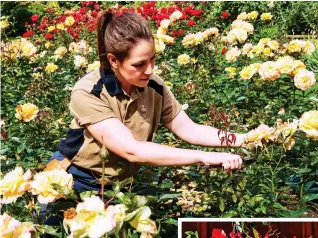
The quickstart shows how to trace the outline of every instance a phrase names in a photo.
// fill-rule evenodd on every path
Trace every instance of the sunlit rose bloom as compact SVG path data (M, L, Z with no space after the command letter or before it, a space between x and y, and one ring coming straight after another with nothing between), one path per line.
M258 16L258 12L257 11L253 11L249 13L248 12L247 16L249 20L253 20L257 18Z
M52 45L52 43L48 41L48 42L45 43L45 48L47 49L51 47Z
M166 43L173 44L175 40L173 37L166 35L157 35L158 39L159 39Z
M239 28L235 28L233 29L229 32L227 36L229 43L236 43L236 41L239 41L241 43L245 42L247 38L247 34L246 30Z
M315 85L316 81L314 73L305 69L301 70L300 70L297 75L295 75L294 79L294 83L297 88L302 90L306 90L310 88L314 85Z
M161 39L156 39L155 37L155 47L156 53L162 53L164 50L166 45L165 44Z
M57 29L61 30L65 30L65 25L62 23L58 23L56 26Z
M235 62L239 56L240 56L241 52L237 47L233 47L233 48L229 50L226 54L226 60L229 62Z
M87 72L93 71L94 70L99 67L100 67L100 61L94 61L93 63L88 65L87 68Z
M182 17L182 13L179 11L177 10L175 11L171 14L169 18L171 22L171 23L175 23L174 22Z
M258 44L266 45L267 43L271 41L271 39L269 38L264 38L260 39Z
M203 42L204 40L204 38L202 32L197 32L199 33L195 34L194 41L194 45L197 45Z
M195 45L195 39L196 35L194 34L189 34L185 36L182 41L182 45L185 46L190 46Z
M302 62L300 60L296 60L292 63L294 63L294 71L292 72L292 76L294 76L298 74L301 70L306 69L306 65Z
M245 67L241 70L239 74L240 74L241 78L247 80L252 78L253 76L257 71L257 69L251 65L246 67Z
M63 46L58 48L57 48L54 53L55 57L55 59L59 59L63 58L63 57L67 52L67 48Z
M272 20L272 16L271 13L263 13L260 18L262 18L260 19L264 21L268 21Z
M86 55L90 52L90 48L86 41L85 40L81 40L81 41L77 43L79 48L79 52L84 54L85 55Z
M43 204L47 204L53 202L58 199L64 197L64 194L68 194L72 191L73 183L73 179L72 174L67 173L65 170L62 169L60 170L44 171L34 176L34 180L30 183L31 185L30 191L31 191L33 195L38 195L37 199L38 199L39 203Z
M315 47L313 43L311 41L308 41L304 42L304 43L302 47L304 52L310 55L315 51Z
M155 65L153 71L154 74L159 75L163 72L161 71L163 70L159 69L159 67Z
M69 47L69 51L72 53L80 53L80 48L78 44L74 42L73 42L71 43L70 43Z
M233 78L237 75L236 68L234 67L228 67L224 69L226 70L225 71L229 73L229 75L228 73L229 78Z
M33 224L30 222L25 222L21 223L12 217L8 215L4 212L0 217L0 237L3 238L29 238L33 237L32 234L35 230Z
M55 26L49 26L47 29L48 32L51 32L55 30Z
M236 20L234 21L233 21L231 25L233 29L236 28L240 28L245 30L246 31L248 32L246 33L252 34L254 32L254 28L252 24L241 20Z
M166 19L162 20L160 23L160 27L164 29L167 29L168 28L170 24L170 20Z
M165 84L170 90L173 86L172 82L168 81L164 81Z
M184 111L188 109L189 107L189 105L187 104L183 104L182 106L182 110L184 110Z
M25 38L19 38L21 39L16 39L12 41L10 41L5 44L1 41L1 55L3 60L11 59L12 60L16 60L16 58L24 57L29 58L33 57L36 53L37 52L37 48L29 41Z
M275 55L272 53L270 48L269 47L265 47L263 51L263 55L266 56L271 57Z
M8 18L5 18L1 17L2 20L0 22L0 29L1 31L5 29L9 26Z
M146 233L154 234L157 233L156 223L148 218L151 216L151 211L149 207L141 207L138 212L130 222L130 225L134 228L135 228L137 232Z
M165 35L167 32L167 30L163 28L159 27L157 31L157 35Z
M64 24L67 26L72 26L73 25L75 21L73 17L72 16L68 16L65 20Z
M317 110L313 110L303 113L303 114L299 121L299 129L305 132L307 137L308 137L316 141L318 140L318 112Z
M186 54L181 54L183 55L179 55L177 60L178 64L184 65L189 63L190 61L190 56Z
M263 141L269 142L269 141L274 139L274 134L275 130L272 128L264 124L260 124L256 129L249 131L246 137L245 144L246 147L250 149L254 149L256 147L261 147Z
M39 110L37 106L31 103L25 103L27 104L19 105L16 108L16 112L15 117L20 120L22 120L26 122L28 122L32 120L36 117Z
M254 46L251 52L255 54L256 56L260 56L258 55L262 54L263 51L265 47L265 45L261 43L259 43L255 46Z
M290 150L294 147L295 143L295 141L293 137L294 133L297 131L298 125L298 120L293 120L293 122L291 122L279 123L278 121L275 132L275 137L279 143L282 143L285 149Z
M247 19L247 15L246 12L243 12L237 16L237 19L240 20L246 20Z
M53 63L48 63L45 69L45 71L50 72L51 72L51 73L56 71L58 68L58 66Z
M279 48L279 43L275 40L271 40L266 43L268 47L269 46L272 50L277 51Z
M287 56L279 58L276 62L277 66L281 74L282 73L288 74L292 73L295 67L294 61L292 57L288 56Z
M123 212L121 208L116 209L115 206L110 206L106 209L103 201L98 197L94 195L94 196L84 198L84 201L78 204L74 212L74 208L67 210L64 216L63 224L66 231L69 231L70 233L69 237L90 237L94 238L103 237L107 233L111 231L116 225L116 211Z
M253 48L253 45L251 43L248 43L244 44L244 45L242 49L242 53L243 55L247 55L249 51Z
M227 43L228 42L227 37L228 36L225 36L221 37L221 42L223 43Z
M16 201L19 197L23 195L25 191L29 188L30 184L30 180L32 176L32 174L29 169L26 173L24 173L22 168L17 166L14 170L6 174L3 179L0 180L0 194L1 196L0 203L8 204Z
M280 74L278 69L277 66L276 62L270 61L266 61L268 62L263 63L258 72L260 74L261 78L267 80L272 81L280 77Z
M213 27L214 28L210 28L206 30L202 33L204 40L207 40L210 36L215 35L213 36L218 36L219 32L219 30L217 28Z
M86 58L83 57L78 55L75 55L74 58L74 64L76 68L79 68L86 67L88 63L87 62Z
M293 53L297 52L301 52L301 48L302 50L301 46L302 44L300 40L294 40L290 41L287 47L288 52Z

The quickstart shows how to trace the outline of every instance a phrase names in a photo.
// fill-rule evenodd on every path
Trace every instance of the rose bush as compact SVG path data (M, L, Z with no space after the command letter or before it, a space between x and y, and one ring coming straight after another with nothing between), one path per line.
M17 219L30 221L33 209L38 209L40 202L49 202L70 195L53 184L71 188L71 181L41 172L60 139L65 137L71 118L68 108L71 90L77 80L88 72L100 66L95 40L96 18L99 11L111 6L117 14L127 11L136 11L148 20L153 30L156 46L156 61L155 72L161 76L192 119L196 122L238 132L249 132L245 147L237 149L205 148L191 146L177 138L165 128L160 128L155 142L171 146L212 151L240 153L245 160L243 170L229 172L200 165L174 168L143 167L130 189L123 185L124 194L114 186L114 191L105 192L120 204L127 206L94 211L92 223L83 225L82 221L90 211L74 209L67 212L66 230L71 234L79 234L75 224L82 224L86 234L93 234L95 225L106 219L115 220L112 215L115 209L116 228L124 229L129 228L128 233L134 238L134 230L146 236L157 232L146 205L151 208L152 216L160 226L159 237L173 237L176 233L176 218L181 217L299 217L308 212L316 216L318 156L317 133L318 88L317 84L318 64L317 41L290 37L294 33L301 34L302 29L307 35L316 30L317 3L276 2L271 5L266 2L141 2L116 3L112 2L42 2L14 3L6 2L3 6L1 54L2 93L1 128L1 162L3 171L9 171L17 167L29 168L37 173L33 182L29 183L29 178L20 172L12 180L9 172L1 181L1 198L11 202L16 200L15 205L7 205L5 212L11 215L23 211ZM147 203L140 203L139 195L148 195ZM23 27L15 21L21 17L26 17ZM30 196L40 198L35 202L28 203ZM22 9L29 13L24 16L17 14ZM127 224L119 227L119 223Z

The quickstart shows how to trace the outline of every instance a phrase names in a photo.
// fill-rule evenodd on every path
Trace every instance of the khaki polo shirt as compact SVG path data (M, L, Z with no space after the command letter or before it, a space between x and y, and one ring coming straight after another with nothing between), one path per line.
M90 132L86 129L85 125L92 124L111 118L117 118L130 130L136 140L141 141L153 141L160 122L167 123L174 119L182 109L180 105L162 79L158 76L152 75L146 88L136 88L129 97L121 88L114 74L110 71L105 72L99 68L89 73L79 80L74 87L71 95L70 110L74 118L71 123L66 139L62 139L58 147L61 153L70 159L76 165L93 171L98 173L102 173L102 165L99 153L102 145L98 141L94 139ZM109 178L115 178L122 179L136 175L140 167L140 164L132 163L110 152L109 160L106 162L105 175Z

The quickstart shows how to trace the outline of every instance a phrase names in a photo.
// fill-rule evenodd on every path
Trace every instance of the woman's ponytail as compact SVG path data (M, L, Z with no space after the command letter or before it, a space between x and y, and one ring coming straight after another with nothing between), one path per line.
M112 11L110 10L106 10L101 12L100 11L97 22L97 37L98 53L101 67L103 70L110 69L110 67L109 63L107 59L107 52L105 46L105 32L108 25L111 21L114 15Z

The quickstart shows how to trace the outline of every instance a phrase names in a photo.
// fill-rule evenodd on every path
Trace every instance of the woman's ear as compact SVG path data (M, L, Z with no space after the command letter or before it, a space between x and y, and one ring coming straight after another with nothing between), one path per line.
M107 58L112 68L117 69L115 68L119 68L118 67L117 61L118 62L116 58L112 53L108 53L107 56Z

